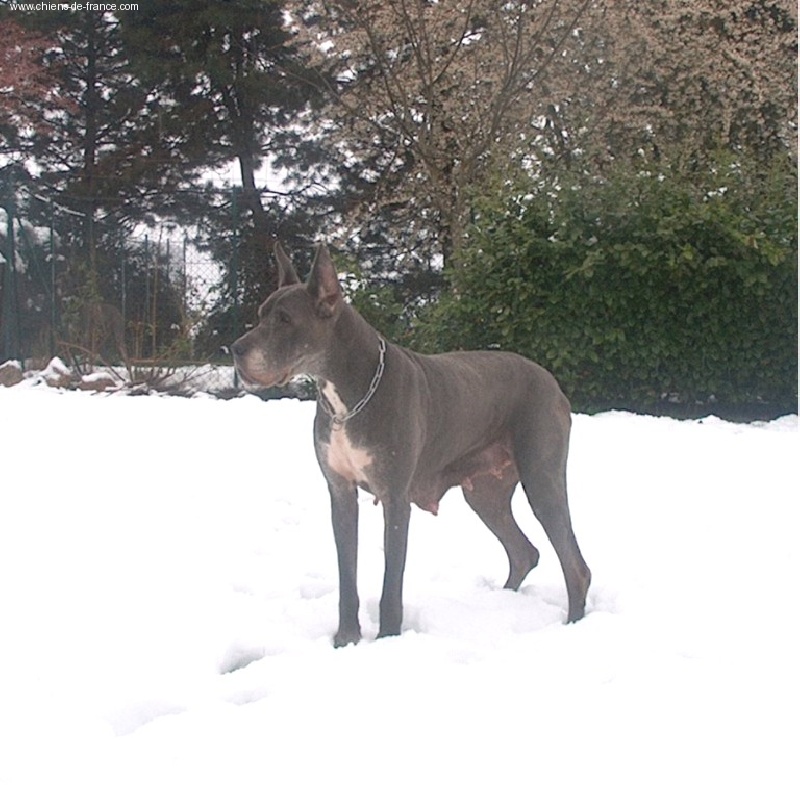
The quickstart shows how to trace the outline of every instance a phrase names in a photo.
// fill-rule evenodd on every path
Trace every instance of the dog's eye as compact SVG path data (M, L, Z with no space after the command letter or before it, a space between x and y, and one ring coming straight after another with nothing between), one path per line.
M286 312L281 309L278 313L278 319L280 323L285 324L291 324L291 319L290 315Z

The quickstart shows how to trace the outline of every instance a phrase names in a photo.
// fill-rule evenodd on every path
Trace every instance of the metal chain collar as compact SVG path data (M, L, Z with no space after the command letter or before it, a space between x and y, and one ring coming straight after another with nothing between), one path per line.
M340 426L360 413L365 407L377 391L383 375L385 366L385 355L387 346L384 338L379 336L379 363L368 390L366 393L351 410L342 415L335 414L327 399L322 393L317 383L317 396L319 404L325 412L331 419L334 425Z

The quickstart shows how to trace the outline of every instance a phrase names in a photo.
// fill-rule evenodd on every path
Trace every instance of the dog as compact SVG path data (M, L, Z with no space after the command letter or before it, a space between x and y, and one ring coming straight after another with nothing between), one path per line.
M386 341L344 298L327 246L319 245L307 283L301 283L289 258L277 243L278 287L259 308L258 324L231 345L236 369L246 384L260 387L281 386L300 373L314 377L319 391L313 434L317 460L328 485L339 572L339 624L333 643L338 648L361 640L357 586L358 487L368 491L383 505L385 568L379 615L379 638L401 634L403 614L403 583L411 503L436 515L441 497L452 487L461 486L466 501L502 544L510 562L505 588L517 589L538 562L539 552L517 526L511 510L511 497L520 482L535 516L543 527L560 561L568 596L567 622L582 619L591 575L573 534L567 496L566 469L571 421L570 405L551 373L520 355L496 350L422 355Z

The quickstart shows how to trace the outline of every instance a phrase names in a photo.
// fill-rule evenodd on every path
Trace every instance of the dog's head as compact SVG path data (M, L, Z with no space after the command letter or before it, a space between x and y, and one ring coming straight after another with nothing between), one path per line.
M280 246L276 244L275 252L279 273L279 286L258 309L258 325L234 342L231 347L236 369L246 383L264 388L284 384L298 374L317 375L326 355L333 327L342 308L343 298L335 269L326 245L319 245L307 284L301 283L291 262Z

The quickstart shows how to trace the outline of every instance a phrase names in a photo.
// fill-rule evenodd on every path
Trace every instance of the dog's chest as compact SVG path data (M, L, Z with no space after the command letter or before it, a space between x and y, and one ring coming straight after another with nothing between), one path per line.
M373 458L369 451L355 446L348 437L345 428L334 426L331 431L330 442L322 447L327 460L328 467L342 477L357 484L367 486L370 480L368 469L373 462Z
M336 473L347 480L366 487L370 480L368 469L373 462L373 457L369 451L353 444L346 431L346 427L332 422L329 442L322 444L322 453L330 470ZM332 384L328 383L322 388L323 392L334 412L338 415L345 414L347 410Z

